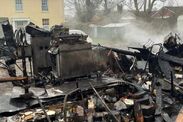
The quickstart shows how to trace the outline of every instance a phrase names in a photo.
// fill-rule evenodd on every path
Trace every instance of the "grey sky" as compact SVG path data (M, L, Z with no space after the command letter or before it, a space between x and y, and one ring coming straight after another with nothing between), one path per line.
M156 10L157 10L164 6L183 6L183 0L159 0L159 2L157 2L157 3L154 8ZM75 11L74 6L75 5L71 4L73 2L67 2L70 1L75 1L73 0L65 0L65 15L68 16L74 16L75 15ZM116 3L119 3L117 2L122 0L116 0ZM129 9L127 6L123 8L128 9ZM164 2L160 2L161 1L167 1L163 3Z

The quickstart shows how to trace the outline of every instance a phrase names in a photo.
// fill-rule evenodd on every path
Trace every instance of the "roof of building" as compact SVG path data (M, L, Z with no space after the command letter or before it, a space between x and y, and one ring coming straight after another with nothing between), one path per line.
M158 11L152 14L152 17L158 18L162 17L166 18L176 15L178 16L183 14L183 6L175 6L177 7L173 6L165 6L163 7Z
M0 17L0 23L4 21L7 21L9 19L6 17Z
M167 9L172 11L179 15L183 14L183 6L165 6L166 9L167 7Z
M108 28L119 27L123 27L130 24L131 23L112 23L108 24L101 27Z

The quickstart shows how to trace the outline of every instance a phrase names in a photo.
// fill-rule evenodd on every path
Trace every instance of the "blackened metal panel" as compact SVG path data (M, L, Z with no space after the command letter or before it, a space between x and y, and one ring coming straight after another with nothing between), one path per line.
M32 55L32 51L31 46L25 46L24 49L25 53L25 57L31 57ZM20 46L19 48L18 46L17 51L18 58L22 58L23 56L22 52L22 48Z
M51 67L51 63L50 54L49 55L48 50L50 43L51 38L49 37L32 37L31 40L32 49L33 65L34 74L37 74L38 73L40 69L45 69L43 68Z
M58 58L57 59L57 68L58 76L63 79L71 78L76 77L84 76L86 75L90 75L92 71L93 72L96 71L96 66L93 57L92 49L91 48L91 44L87 43L83 43L85 44L73 44L75 45L64 44L60 45L59 49L59 53L57 57L60 57Z
M166 79L170 80L171 78L171 72L174 72L172 68L169 63L169 62L159 59L158 60L159 66L162 72L165 76Z
M180 58L166 54L162 52L160 52L158 57L162 59L163 60L174 63L181 65L183 65L183 59L181 58Z

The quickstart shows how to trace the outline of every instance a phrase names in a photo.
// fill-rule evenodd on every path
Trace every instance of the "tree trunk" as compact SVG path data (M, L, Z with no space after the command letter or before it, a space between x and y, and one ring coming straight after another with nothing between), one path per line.
M91 1L90 0L86 0L86 5L87 7L91 6Z
M123 11L123 5L122 4L118 4L117 7L118 14L119 12L121 14Z
M135 8L137 13L139 13L138 3L137 0L134 0L134 2Z
M148 12L151 5L151 0L149 0L148 3Z
M109 8L108 7L108 0L104 0L104 14L109 14L110 12Z
M151 12L153 8L154 4L156 1L157 0L153 0L150 4L149 8L149 12ZM150 0L150 1L151 1L152 0Z
M144 0L144 12L146 12L147 6L147 0Z
M107 10L108 9L107 0L104 0L104 9Z

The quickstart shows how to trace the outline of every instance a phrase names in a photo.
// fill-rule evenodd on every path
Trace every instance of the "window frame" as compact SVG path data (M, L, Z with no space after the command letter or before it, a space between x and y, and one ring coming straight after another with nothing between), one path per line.
M49 30L50 23L50 19L48 18L42 18L42 25L44 29Z
M21 0L15 0L15 10L18 12L22 12L23 10L23 1Z
M48 0L41 0L41 10L44 12L48 12L49 8L48 5L49 7L48 3L49 5Z

